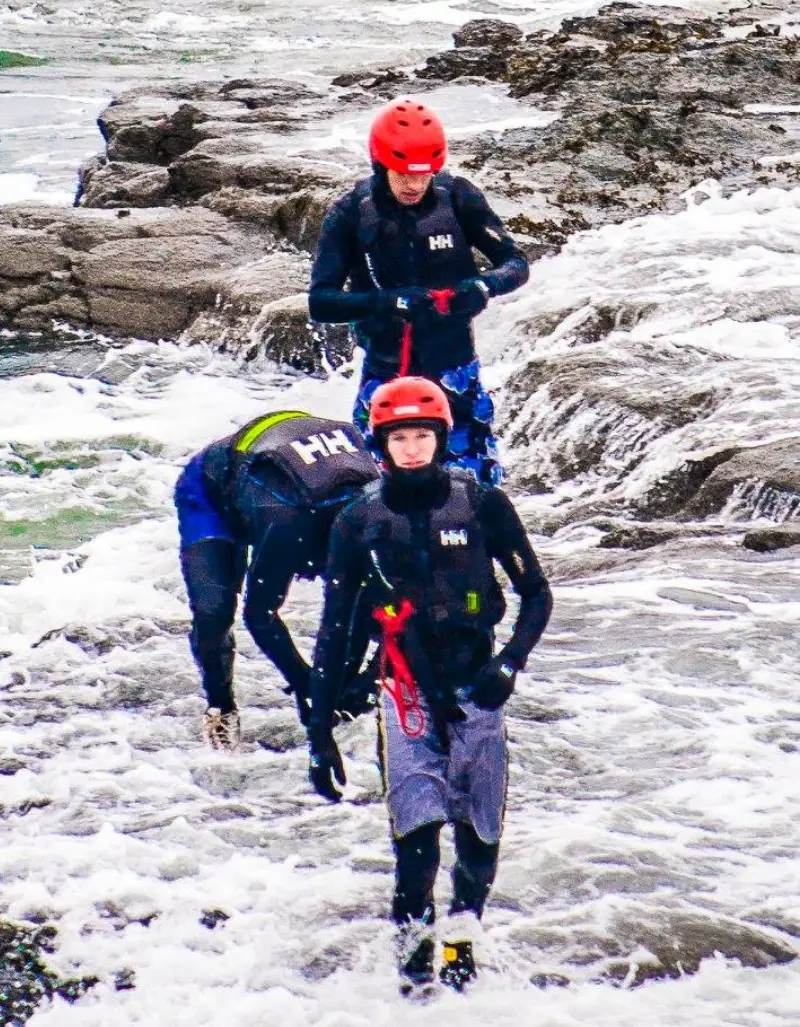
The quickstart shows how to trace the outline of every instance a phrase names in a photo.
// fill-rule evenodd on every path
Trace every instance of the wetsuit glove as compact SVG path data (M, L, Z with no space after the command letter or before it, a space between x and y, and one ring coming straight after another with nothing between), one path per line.
M485 309L491 296L490 287L480 278L465 279L457 286L455 292L450 301L450 313L459 316L474 318Z
M434 302L427 289L415 286L410 286L404 289L390 290L381 290L375 294L376 313L383 316L392 316L400 318L413 324L431 318L437 314Z
M376 709L380 687L380 652L378 651L370 661L365 670L355 675L343 688L338 698L336 706L336 714L340 721L350 721L362 714L371 712Z
M333 783L333 777L342 787L347 783L341 754L329 728L312 727L309 731L310 754L309 779L316 792L322 797L332 802L340 802L342 794Z
M517 670L506 655L500 652L489 660L477 673L472 686L469 691L469 699L481 708L488 710L496 710L503 706L513 693L516 679Z

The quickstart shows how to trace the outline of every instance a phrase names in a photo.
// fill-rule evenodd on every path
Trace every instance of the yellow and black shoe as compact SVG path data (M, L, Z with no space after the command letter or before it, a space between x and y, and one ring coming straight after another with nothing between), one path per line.
M453 942L444 942L443 953L443 964L439 972L439 978L442 984L460 993L466 986L475 980L477 976L471 940Z
M400 986L400 994L405 997L418 1000L424 1000L432 994L436 986L436 980L433 960L434 956L434 941L430 938L424 938L406 955L401 955L399 962Z
M209 707L204 716L203 735L214 750L235 753L239 751L240 743L240 720L238 711L234 710L223 714L219 708Z

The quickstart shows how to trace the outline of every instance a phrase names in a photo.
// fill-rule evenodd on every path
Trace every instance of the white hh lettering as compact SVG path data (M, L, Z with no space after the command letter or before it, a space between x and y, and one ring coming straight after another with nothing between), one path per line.
M452 249L454 248L453 236L450 233L445 235L441 235L429 236L429 246L431 250Z
M306 465L311 465L315 463L318 455L326 459L329 455L325 440L317 435L311 435L305 443L298 440L291 443L292 448L296 451Z
M321 433L320 437L327 447L329 454L333 456L342 451L349 453L357 453L357 448L347 436L343 429L337 429L331 435Z
M440 531L440 540L442 545L447 546L464 546L468 545L468 533L466 529L449 529Z

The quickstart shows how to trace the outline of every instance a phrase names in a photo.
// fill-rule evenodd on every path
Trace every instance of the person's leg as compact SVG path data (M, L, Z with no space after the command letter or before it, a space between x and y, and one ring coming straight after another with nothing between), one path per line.
M476 977L473 944L479 934L485 903L496 874L507 784L507 751L503 710L486 711L467 701L461 705L467 715L466 721L451 726L451 755L448 780L451 791L456 857L452 875L453 891L448 917L444 925L444 962L439 976L443 983L459 991Z
M190 635L191 650L202 676L202 685L209 707L216 707L224 714L236 709L233 687L233 665L235 648L232 628L244 570L244 555L242 547L230 541L222 539L203 539L181 548L180 560L192 615L192 627Z
M455 915L465 912L472 912L479 920L483 913L485 902L496 875L499 853L499 842L488 843L482 840L470 823L459 822L454 825L456 861L452 873L453 893L450 908L450 914Z
M396 859L395 886L392 908L392 917L396 924L401 925L413 922L432 924L435 919L433 892L440 859L439 834L442 826L442 822L434 822L422 826L401 838L392 839Z
M497 485L502 483L504 475L500 462L497 443L492 430L494 406L490 396L484 389L480 380L480 363L476 360L467 365L444 372L440 380L449 400L454 420L454 426L450 433L446 463L472 472L478 480L486 484Z
M191 649L202 675L204 688L209 704L227 713L235 707L232 691L233 639L231 629L235 614L237 597L242 585L246 555L244 547L239 544L226 520L209 499L203 483L203 463L205 454L201 451L188 462L177 481L174 494L180 538L180 561L192 615Z
M395 890L391 914L397 927L397 951L402 991L406 993L418 986L428 984L434 980L432 927L435 917L433 890L439 863L439 834L441 826L447 819L446 758L441 751L429 711L425 710L427 725L420 736L412 737L404 732L395 702L384 690L379 706L379 756L392 831L396 863Z
M435 942L432 931L435 915L433 892L440 859L439 835L442 822L425 824L401 838L393 839L396 864L392 917L397 927L396 939L398 966L401 977L401 991L407 993L416 988L430 984L435 978L434 963Z

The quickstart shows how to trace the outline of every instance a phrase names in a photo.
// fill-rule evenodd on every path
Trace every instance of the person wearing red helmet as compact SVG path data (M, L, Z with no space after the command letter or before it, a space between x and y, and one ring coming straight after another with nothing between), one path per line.
M371 127L368 146L374 172L333 204L323 223L311 277L309 309L312 320L325 323L351 323L356 344L365 351L361 382L354 409L354 422L369 441L368 404L377 386L401 372L422 375L440 383L451 402L455 424L449 438L447 461L471 471L480 480L495 485L503 479L492 429L493 405L480 380L480 365L476 356L472 322L493 297L509 293L528 281L528 263L479 189L464 178L446 174L447 140L439 117L423 102L408 98L393 101L378 113ZM472 251L480 251L493 266L480 274ZM411 326L411 346L403 348L404 330ZM452 293L449 302L430 293Z
M444 823L453 825L456 856L439 981L460 991L476 976L472 945L497 866L507 780L507 759L503 707L547 623L552 604L549 587L514 507L499 488L479 484L469 472L444 466L453 419L445 392L435 383L422 377L401 377L378 386L370 405L370 426L383 459L381 481L371 483L334 521L328 555L324 605L311 678L310 780L317 793L334 803L343 797L336 784L346 785L344 764L333 734L334 707L351 632L361 630L356 610L371 611L380 654L379 748L396 864L392 917L396 924L401 991L412 996L436 986L433 891L439 863L439 835ZM494 633L505 613L505 599L494 570L494 560L502 566L521 602L510 639L495 654Z

